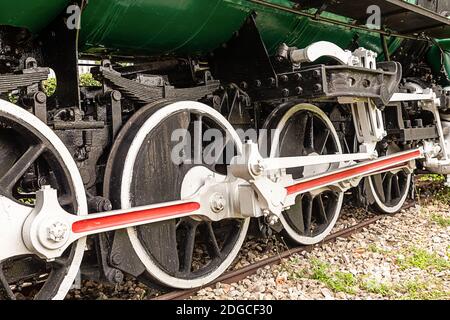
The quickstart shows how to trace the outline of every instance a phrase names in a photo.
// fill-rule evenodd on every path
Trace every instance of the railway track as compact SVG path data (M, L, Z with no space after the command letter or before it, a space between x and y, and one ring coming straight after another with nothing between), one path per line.
M203 287L212 286L220 282L228 284L235 283L242 280L251 275L255 274L257 270L266 266L272 266L280 263L282 259L285 259L297 253L305 251L310 252L316 245L310 245L306 246L300 246L288 249L279 254L256 262L242 268L225 273L214 281ZM379 220L386 216L392 216L396 214L383 215L378 215L364 220L350 227L348 227L333 233L324 239L321 244L323 244L334 241L338 238L347 238L364 228L375 223ZM150 298L150 300L179 300L188 299L202 288L194 288L187 290L176 290L154 297ZM414 206L416 202L412 201L404 205L403 209L408 209Z

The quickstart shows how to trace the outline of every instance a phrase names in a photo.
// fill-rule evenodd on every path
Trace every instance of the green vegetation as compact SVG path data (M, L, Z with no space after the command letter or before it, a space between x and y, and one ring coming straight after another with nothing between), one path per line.
M432 300L450 298L450 292L436 287L439 287L436 284L417 280L410 280L400 285L393 287L398 293L402 294L401 299L408 300Z
M450 268L450 262L435 253L431 253L426 250L419 248L413 247L408 250L404 256L398 255L396 261L399 266L403 270L410 268L418 268L423 270L430 269L434 269L440 271L445 270Z
M44 81L43 82L43 90L46 95L49 96L53 95L56 90L56 84L57 86L56 78L50 78Z
M381 283L371 279L372 280L362 281L360 285L361 289L362 289L368 292L376 294L379 294L383 296L390 296L393 294L393 290L391 285L385 283Z
M87 73L89 74L84 74L80 75L80 85L84 87L97 87L101 86L101 83L94 79L92 75L92 74ZM47 80L43 81L43 89L47 96L49 96L53 95L56 90L57 82L58 81L54 78L50 78Z
M328 287L335 292L343 292L352 294L356 292L357 286L357 281L356 277L352 274L348 272L336 271L334 272L329 269L331 269L330 265L325 262L321 261L317 259L313 259L310 264L312 264L310 273L309 278L319 281L323 283Z
M444 175L440 174L423 174L419 179L420 182L441 182L445 181L445 179Z
M311 279L319 281L335 292L343 292L349 294L354 294L359 290L379 295L385 298L395 299L418 300L450 299L450 291L443 288L442 281L436 278L433 282L416 279L406 281L402 283L394 283L380 282L367 276L355 276L348 272L338 271L334 271L329 263L320 260L315 258L311 259L309 268L299 269L295 267L300 263L298 256L283 264L291 280L307 279ZM432 269L440 271L450 268L450 262L434 253L431 253L423 249L413 247L406 250L401 250L402 254L398 253L396 262L402 270L410 268L419 268L423 270L428 270ZM393 256L395 254L378 248L373 244L367 248L373 252L381 252ZM447 253L450 258L450 245Z
M446 227L450 226L450 218L446 217L443 216L435 213L435 214L432 215L431 220L435 222L441 226L442 227Z
M377 246L376 244L372 243L368 245L368 250L375 253L386 254L390 253L389 252L389 251L382 249L378 247Z

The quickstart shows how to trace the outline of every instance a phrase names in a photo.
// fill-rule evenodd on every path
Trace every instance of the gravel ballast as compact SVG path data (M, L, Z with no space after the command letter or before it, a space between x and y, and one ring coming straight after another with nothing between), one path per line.
M355 299L450 299L450 227L445 222L450 218L448 206L441 203L431 203L421 207L417 206L400 212L394 216L387 216L348 238L338 238L335 242L316 246L312 251L294 255L281 261L279 265L269 266L258 270L257 274L248 277L244 280L230 285L220 283L213 287L201 289L192 299ZM340 229L342 224L348 224L348 220L356 222L360 219L347 214L345 222L340 222L335 229Z
M346 238L339 238L334 242L317 245L309 252L305 251L282 260L276 265L261 268L256 273L237 283L227 284L219 283L211 287L202 288L191 299L235 300L244 299L268 300L273 299L444 299L450 299L450 192L439 184L433 183L419 189L420 199L414 207L402 211L395 215L386 215L375 223ZM127 279L123 284L117 285L102 284L90 280L84 281L81 289L72 290L68 295L68 299L149 299L164 292L149 288L133 279ZM268 239L248 239L229 271L241 268L253 263L279 254L287 248L284 239L273 236ZM342 212L333 232L347 228L376 215L360 208L346 206Z

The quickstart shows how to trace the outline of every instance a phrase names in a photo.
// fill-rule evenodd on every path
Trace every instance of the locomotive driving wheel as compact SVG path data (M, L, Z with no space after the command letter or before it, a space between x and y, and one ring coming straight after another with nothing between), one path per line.
M366 190L370 193L370 197L373 201L371 207L376 211L383 214L390 214L398 212L403 207L408 195L412 181L412 173L406 171L402 169L394 171L381 173L366 178L367 186ZM388 155L403 151L395 142L391 142L388 146L386 150L378 152L384 155Z
M219 179L225 179L228 161L241 150L241 142L237 134L227 120L212 108L197 102L162 102L146 106L135 114L120 133L111 152L106 171L104 187L105 194L109 197L116 208L127 208L161 202L176 200L190 196L201 187L209 176L214 176ZM180 288L189 288L202 286L213 280L223 273L236 257L245 238L250 219L228 219L216 222L207 221L195 217L191 218L176 219L127 229L129 239L137 255L144 265L152 280L169 287ZM226 144L214 152L210 148L211 142L203 141L202 137L207 137L208 132L225 137ZM209 161L205 161L205 154L211 155Z
M343 153L336 130L326 114L316 106L307 104L281 106L272 113L264 125L265 129L276 129L269 143L270 157L288 157L337 154ZM310 245L320 242L330 233L338 218L342 205L344 192L328 187L299 195L294 206L283 212L280 218L285 232L291 239L300 244ZM327 172L338 167L337 163L326 164L287 169L287 174L291 174L296 180Z
M51 129L32 114L15 105L0 99L0 196L0 223L8 223L8 216L16 214L14 209L9 212L6 208L14 207L5 203L12 201L21 210L32 210L36 192L42 185L49 185L58 190L58 199L61 206L70 213L79 215L87 213L87 204L83 184L76 165L66 147ZM85 247L86 239L82 238L68 248L61 257L50 262L32 255L14 257L0 262L0 298L13 299L63 299L73 283L81 263Z

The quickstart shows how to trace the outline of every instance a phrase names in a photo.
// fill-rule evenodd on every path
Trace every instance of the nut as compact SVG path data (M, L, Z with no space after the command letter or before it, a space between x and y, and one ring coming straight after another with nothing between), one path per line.
M53 223L48 229L47 236L48 234L48 239L53 241L56 242L61 242L65 240L67 236L68 230L68 226L64 223L58 221L58 222Z
M222 194L215 193L211 198L210 203L212 211L218 213L224 210L225 209L226 201Z

